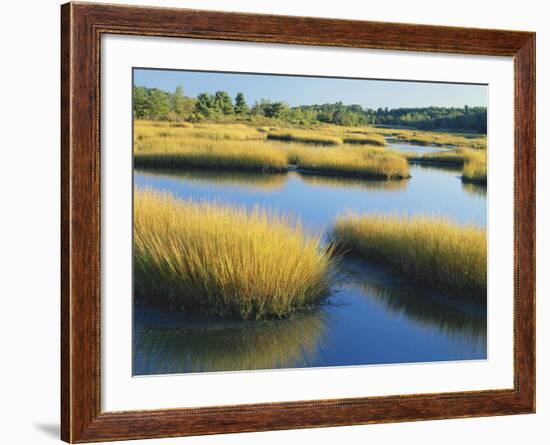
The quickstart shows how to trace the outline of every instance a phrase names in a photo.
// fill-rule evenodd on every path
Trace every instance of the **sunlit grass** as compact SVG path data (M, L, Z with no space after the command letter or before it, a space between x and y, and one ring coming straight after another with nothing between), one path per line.
M369 214L362 215L350 214L338 218L331 232L331 238L341 249L368 259L384 262L396 272L428 285L461 295L468 294L478 297L486 295L487 277L487 242L486 231L474 225L461 226L447 219L424 216L408 217L404 216Z
M343 142L347 144L372 145L379 146L383 146L381 147L388 145L385 139L382 135L376 134L345 134L343 138Z
M214 203L203 203L176 200L170 195L136 189L134 200L134 276L136 297L152 305L168 306L186 311L200 311L213 315L247 318L280 317L319 302L328 295L335 263L330 251L322 247L320 236L307 234L298 222L289 217L258 208L250 211L240 207L231 207Z
M175 139L173 140L162 140L146 141L134 150L134 163L136 167L226 169L270 172L281 172L287 169L288 162L286 152L263 141L245 141L223 140L214 141L206 139Z
M142 142L155 142L159 139L204 139L217 141L222 140L244 141L265 139L265 134L252 127L240 124L195 124L180 122L169 123L163 122L135 121L135 138L138 145Z
M338 145L342 143L342 139L333 136L322 134L319 132L308 130L293 130L289 131L276 131L267 133L267 138L271 140L275 140L291 142L296 142L305 144L328 145Z
M427 153L420 156L413 154L404 154L411 162L428 163L435 163L461 166L470 161L480 164L486 164L487 152L484 150L478 150L463 148L458 148L451 150L439 151Z
M463 182L486 185L487 183L487 165L486 160L481 160L477 158L470 158L465 161L463 171L462 178Z
M419 145L453 146L460 147L478 149L486 149L487 145L486 136L475 135L468 137L459 134L430 131L408 130L393 130L396 138L400 140Z
M384 179L401 179L409 177L409 169L407 161L404 157L388 153L381 149L374 147L370 149L355 147L344 147L320 149L301 146L296 146L289 149L289 162L298 165L300 169L321 174Z

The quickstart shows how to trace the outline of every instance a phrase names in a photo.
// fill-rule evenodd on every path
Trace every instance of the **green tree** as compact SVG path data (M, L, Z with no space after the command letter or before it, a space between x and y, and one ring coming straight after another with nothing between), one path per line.
M207 93L202 93L197 96L197 100L195 104L195 113L203 117L210 117L215 116L216 112L214 104L214 98L211 94Z
M184 96L182 86L178 86L175 91L170 98L171 105L171 109L175 114L177 118L183 118L186 112L186 100Z
M148 90L146 87L133 87L133 102L134 114L135 118L140 119L144 119L148 117L150 106Z
M214 106L217 110L225 115L233 114L234 110L232 100L230 96L227 92L223 91L216 91L214 98Z
M243 93L240 92L236 94L235 100L235 104L234 108L235 114L241 114L239 115L247 114L249 110L248 106L246 102L245 97Z
M150 114L149 118L154 119L166 119L170 111L170 106L168 93L159 89L155 88L150 90L149 98L150 100Z

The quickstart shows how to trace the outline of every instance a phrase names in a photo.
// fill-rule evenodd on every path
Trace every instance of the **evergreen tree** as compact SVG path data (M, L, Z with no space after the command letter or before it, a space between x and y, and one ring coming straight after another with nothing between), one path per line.
M236 114L241 114L239 115L247 114L249 110L243 93L240 92L236 95L235 99L235 103L234 110Z
M231 97L227 92L223 91L216 91L214 98L214 107L220 112L225 115L233 114L234 110L232 101Z

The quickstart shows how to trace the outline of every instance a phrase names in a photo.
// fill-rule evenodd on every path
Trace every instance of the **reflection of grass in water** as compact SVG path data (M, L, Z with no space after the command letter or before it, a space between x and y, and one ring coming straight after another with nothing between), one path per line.
M361 281L354 282L352 286L356 288L367 297L384 304L391 311L404 314L407 318L429 328L435 328L451 336L461 336L466 337L476 342L485 342L487 333L486 308L485 301L480 307L463 308L455 301L440 301L433 291L416 287L393 284L382 284L375 281Z
M318 349L326 330L326 315L321 309L297 314L288 319L264 321L245 322L223 329L166 329L142 326L136 327L134 338L134 373L147 374L156 374L186 372L225 371L284 368L296 367L315 360Z
M462 185L463 190L472 195L486 197L487 195L487 188L485 185L475 184L476 183L463 182Z
M305 183L316 186L320 186L336 188L344 188L348 189L353 188L363 190L387 190L389 191L402 190L406 188L408 184L408 179L391 181L377 180L373 180L351 177L322 176L300 172L300 177Z
M170 194L139 190L134 194L134 273L135 297L156 306L165 306L223 316L234 315L245 319L288 315L297 309L314 305L329 295L335 261L331 249L321 246L321 236L307 233L295 219L258 207L252 210L206 202L199 203L174 199Z
M253 172L235 172L224 170L220 171L210 170L185 170L163 169L141 169L135 171L141 174L148 176L157 176L184 180L208 185L212 184L224 186L236 186L246 188L254 187L269 190L276 190L282 188L286 183L288 178L286 174L280 174L274 173L270 175Z
M461 173L463 171L462 170L461 166L457 165L447 164L416 164L415 167L424 170L440 171L445 172L457 173Z

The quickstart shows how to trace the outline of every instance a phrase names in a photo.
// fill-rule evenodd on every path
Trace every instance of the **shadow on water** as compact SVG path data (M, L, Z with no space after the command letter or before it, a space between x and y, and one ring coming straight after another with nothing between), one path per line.
M281 189L287 181L288 177L286 173L272 173L244 172L221 170L200 170L152 169L136 169L135 172L146 177L150 177L160 179L164 177L171 178L176 180L187 181L199 184L225 186L234 186L246 189L252 187L256 187L264 191L277 190Z
M412 284L392 276L380 266L372 265L358 259L346 259L343 265L346 271L343 286L350 287L358 291L362 296L382 305L390 312L404 315L410 322L430 328L434 328L441 334L451 337L461 337L468 342L485 345L487 335L487 324L486 320L487 310L486 301L481 301L465 296L449 296L434 290Z
M426 163L412 163L416 166L426 171L432 170L433 171L456 173L456 177L460 177L462 173L462 166L450 164L442 164L444 163L439 164L433 163L434 164Z
M376 190L402 190L406 188L408 184L408 179L396 180L370 180L366 179L349 177L325 176L299 172L300 177L307 185L346 189L355 189L367 191Z
M166 374L184 372L252 370L280 368L301 367L316 361L316 353L326 334L326 323L329 316L323 308L300 312L287 319L246 321L195 317L166 313L153 309L136 307L134 334L134 375Z
M463 182L462 185L463 190L469 194L475 196L487 197L487 186L478 184Z

